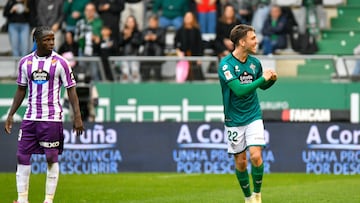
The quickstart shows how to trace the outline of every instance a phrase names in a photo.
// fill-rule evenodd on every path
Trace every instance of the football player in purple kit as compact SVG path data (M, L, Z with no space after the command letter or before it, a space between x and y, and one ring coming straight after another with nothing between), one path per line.
M16 203L28 203L29 180L31 171L31 165L30 160L32 154L45 154L48 165L47 170L45 194L45 198L44 203L52 203L56 190L59 174L58 155L62 153L64 137L63 134L63 114L62 107L60 103L60 94L61 86L65 87L74 112L74 130L78 136L82 133L84 129L81 117L78 99L75 88L76 83L70 66L68 61L54 51L54 33L50 27L44 26L35 28L34 37L37 44L37 49L33 52L21 58L18 67L17 88L9 114L5 123L5 130L7 134L11 133L13 121L13 116L23 101L28 90L28 99L27 108L23 118L19 132L18 140L16 181L18 196Z

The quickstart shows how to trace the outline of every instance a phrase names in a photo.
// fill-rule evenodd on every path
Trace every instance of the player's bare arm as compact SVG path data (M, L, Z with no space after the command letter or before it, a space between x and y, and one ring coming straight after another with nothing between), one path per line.
M26 86L21 86L19 85L15 94L11 108L8 115L7 119L5 123L5 132L8 134L12 133L11 132L13 120L13 116L17 110L19 108L25 97L27 88Z
M79 105L78 96L77 96L75 87L71 87L67 89L68 96L74 112L74 124L73 129L76 133L77 135L81 135L84 130L83 124L81 119L81 115Z

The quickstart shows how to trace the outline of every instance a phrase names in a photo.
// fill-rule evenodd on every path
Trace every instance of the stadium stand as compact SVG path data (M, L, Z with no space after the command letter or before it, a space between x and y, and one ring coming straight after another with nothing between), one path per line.
M300 55L289 46L287 49L281 50L272 57L265 57L261 56L265 67L276 68L280 76L284 77L311 78L318 78L322 80L331 80L335 78L344 78L349 77L349 74L353 68L355 60L359 58L353 56L353 48L360 43L360 13L358 12L360 8L360 1L356 0L322 0L322 6L325 11L325 25L320 26L320 34L317 42L319 49L314 55ZM173 41L174 43L175 30L170 28L167 32L166 37L166 53L168 57L163 57L164 62L162 72L165 78L171 79L175 73L175 61L172 57L175 55ZM293 12L294 16L300 25L299 30L306 30L306 16L304 13L305 9L302 5L305 0L274 0L271 2L290 7ZM13 59L5 57L0 61L0 78L10 78L14 76L16 72L17 59ZM216 67L217 61L209 60L204 60L203 65L203 70L208 80L217 80ZM10 56L11 47L8 38L8 33L0 33L0 55L5 56ZM212 56L214 55L211 43L215 35L204 34L202 37L205 47L205 56ZM148 16L152 6L152 0L146 0L146 16ZM0 8L1 12L7 0L0 0ZM3 25L7 20L0 14L0 25ZM215 67L215 72L208 72L210 64ZM315 56L321 56L319 59ZM303 27L300 26L305 23Z
M321 38L318 42L319 48L318 54L350 55L353 55L353 50L360 41L360 23L359 19L360 15L358 11L360 7L360 1L348 0L346 4L337 5L336 9L337 13L336 17L330 17L330 23L329 28L321 31Z
M334 61L330 59L326 60L324 59L312 60L314 59L305 59L305 64L301 65L298 65L298 70L297 75L300 77L314 78L315 77L320 80L330 80L332 75L333 72L334 74L335 66Z

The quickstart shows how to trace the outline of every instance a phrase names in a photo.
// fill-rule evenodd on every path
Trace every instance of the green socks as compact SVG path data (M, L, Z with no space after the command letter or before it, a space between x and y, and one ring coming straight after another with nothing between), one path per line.
M249 180L249 178L248 171L246 170L242 172L241 172L236 169L235 170L236 176L243 192L245 196L246 197L250 197L251 195Z
M264 167L263 162L260 166L256 167L252 165L251 171L252 179L253 179L254 191L255 193L259 193L261 189L262 182L264 170Z
M237 169L235 169L235 173L242 190L246 198L251 196L251 193L249 181L249 175L247 170L246 170L242 172ZM256 193L260 193L262 182L264 170L264 166L262 163L259 167L251 166L251 173L253 181L254 188L254 192Z

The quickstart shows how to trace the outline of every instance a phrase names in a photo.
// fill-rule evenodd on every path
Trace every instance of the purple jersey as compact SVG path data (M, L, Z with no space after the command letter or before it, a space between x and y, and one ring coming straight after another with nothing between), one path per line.
M22 58L19 63L19 68L17 81L18 85L24 86L28 86L28 101L27 108L23 120L44 121L63 121L62 108L60 102L60 92L62 84L66 89L76 85L72 70L67 60L55 52L53 51L51 55L46 57L40 57L34 52Z

